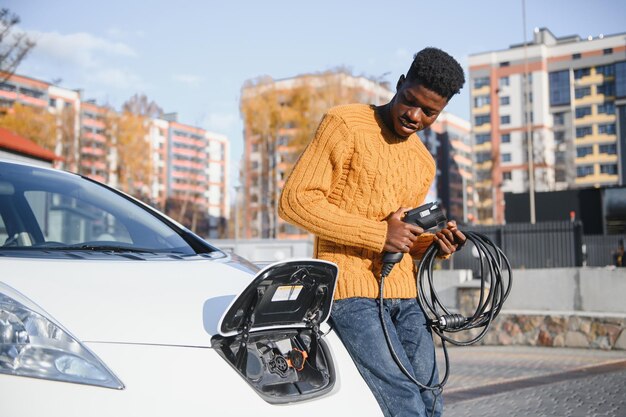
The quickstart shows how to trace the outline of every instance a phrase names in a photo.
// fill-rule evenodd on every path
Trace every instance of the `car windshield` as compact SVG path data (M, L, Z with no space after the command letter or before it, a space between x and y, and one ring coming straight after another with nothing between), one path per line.
M0 162L0 254L18 249L56 251L65 250L127 252L152 252L185 255L197 254L195 249L185 240L183 230L168 224L150 210L103 186L74 174L24 165Z

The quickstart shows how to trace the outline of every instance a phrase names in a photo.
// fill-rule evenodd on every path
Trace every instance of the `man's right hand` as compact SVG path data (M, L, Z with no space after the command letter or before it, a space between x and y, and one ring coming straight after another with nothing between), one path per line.
M410 208L401 207L386 220L387 224L387 233L384 247L384 251L389 252L399 252L408 253L413 244L419 235L423 233L424 231L421 227L402 221L402 217L406 211L410 210Z

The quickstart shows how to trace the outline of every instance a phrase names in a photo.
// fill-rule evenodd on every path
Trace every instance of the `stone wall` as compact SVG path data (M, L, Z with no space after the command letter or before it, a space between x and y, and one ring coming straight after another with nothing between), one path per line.
M503 310L490 326L489 330L479 343L487 345L519 345L561 347L572 347L610 350L614 349L626 350L626 314L615 312L557 311L539 311L527 310L523 311ZM456 287L458 312L467 317L471 316L479 304L480 296L480 290L476 282L467 282ZM455 335L457 340L467 340L477 336L483 328Z
M494 321L481 343L488 345L521 345L559 347L591 348L607 350L626 350L626 317L613 317L601 315L577 314L558 315L560 314L514 313L505 312L500 314Z

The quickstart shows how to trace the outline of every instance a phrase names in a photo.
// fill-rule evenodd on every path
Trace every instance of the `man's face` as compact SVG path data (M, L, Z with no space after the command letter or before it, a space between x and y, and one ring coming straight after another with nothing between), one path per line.
M396 134L402 137L407 137L412 134L429 127L443 110L448 101L447 99L421 85L416 81L410 82L402 75L398 81L396 94L391 102L389 113L391 123Z

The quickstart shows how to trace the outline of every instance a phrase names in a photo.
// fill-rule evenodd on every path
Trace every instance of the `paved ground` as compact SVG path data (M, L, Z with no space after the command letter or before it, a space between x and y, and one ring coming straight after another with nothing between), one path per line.
M477 346L449 348L451 368L449 379L444 392L445 417L548 417L626 417L626 352L622 351L528 347L499 347ZM440 372L443 377L443 357L439 348Z

